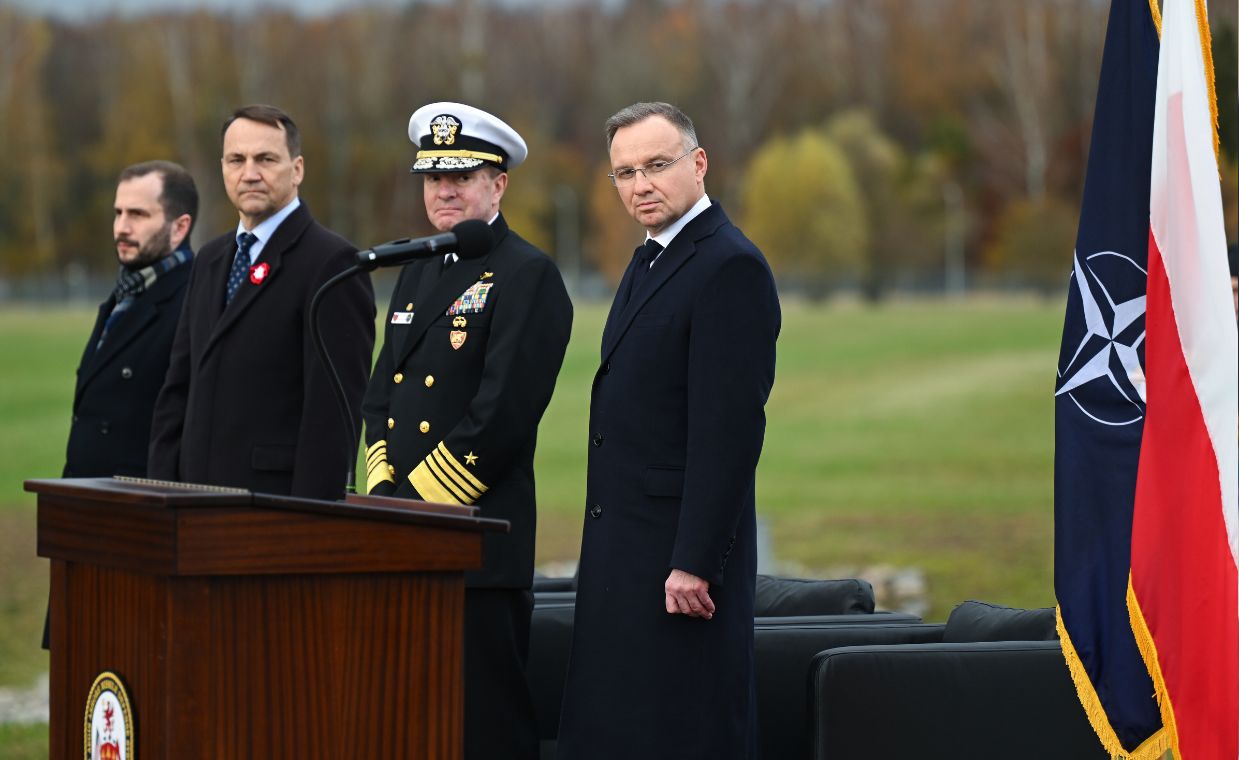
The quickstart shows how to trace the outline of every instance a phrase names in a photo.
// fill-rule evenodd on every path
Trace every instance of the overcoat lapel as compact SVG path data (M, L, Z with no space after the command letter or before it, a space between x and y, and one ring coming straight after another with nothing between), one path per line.
M110 297L100 305L94 326L84 349L78 370L75 391L75 396L81 392L87 380L97 374L98 370L94 360L100 335L107 318L114 305L114 299Z
M143 331L157 316L156 300L150 292L141 297L137 298L129 309L116 323L101 347L93 350L93 355L83 366L83 372L79 378L78 389L83 388L122 349L137 338ZM91 335L92 347L98 340L98 330Z
M223 296L227 273L222 273L222 278L216 277L218 268L230 269L237 249L235 242L229 247L230 255L217 260L212 268L211 279L219 284L214 301L220 305L221 312L202 355L205 359L222 337L250 306L270 289L271 281L278 277L283 256L300 238L312 220L304 202L286 219L277 228L270 241L265 244L256 264L267 263L269 270L261 284L255 285L248 280L242 282L231 303L223 305Z
M603 331L602 341L603 353L607 353L606 348L612 345L611 337L619 325L621 315L625 306L630 300L629 292L631 289L638 258L636 251L622 277L611 306Z

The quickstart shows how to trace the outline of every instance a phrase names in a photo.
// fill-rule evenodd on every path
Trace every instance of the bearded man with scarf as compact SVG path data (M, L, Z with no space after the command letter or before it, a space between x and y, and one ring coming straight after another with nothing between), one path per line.
M69 477L145 476L153 409L168 367L171 348L183 302L193 258L189 240L199 204L195 182L184 168L169 161L150 161L126 167L118 177L114 208L113 236L120 269L115 289L101 305L77 371L72 420L63 475Z

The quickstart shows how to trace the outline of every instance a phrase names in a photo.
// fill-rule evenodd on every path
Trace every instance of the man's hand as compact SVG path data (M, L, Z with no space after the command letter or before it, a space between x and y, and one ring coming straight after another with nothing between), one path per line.
M681 614L708 620L712 618L716 607L708 594L709 584L705 580L678 569L673 569L665 583L665 595L666 609L669 614Z

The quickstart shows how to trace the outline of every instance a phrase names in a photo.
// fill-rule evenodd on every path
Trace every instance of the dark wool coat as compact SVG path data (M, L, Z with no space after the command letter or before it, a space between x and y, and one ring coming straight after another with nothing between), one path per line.
M177 324L193 263L184 263L157 277L151 288L138 295L126 313L117 320L103 345L96 350L101 330L115 303L112 297L102 304L78 368L63 477L146 476L147 456L155 400L164 381Z
M572 651L559 734L559 760L713 760L756 757L753 655L753 610L756 561L754 479L764 433L764 405L772 388L780 310L773 279L764 257L715 204L688 223L655 262L638 291L628 300L633 265L625 274L606 325L591 398L588 483ZM711 621L666 613L664 583L674 567L708 580L716 611Z
M346 475L354 465L357 439L350 440L325 368L319 358L307 326L310 302L321 284L354 262L355 247L314 220L304 203L280 224L255 263L269 267L258 285L251 279L243 282L233 301L224 307L225 285L237 247L234 230L204 245L194 265L183 314L174 342L167 379L155 407L148 472L153 478L247 488L254 491L334 500L344 496ZM356 429L373 349L375 310L370 279L364 274L352 277L328 292L318 313L323 337L349 400Z

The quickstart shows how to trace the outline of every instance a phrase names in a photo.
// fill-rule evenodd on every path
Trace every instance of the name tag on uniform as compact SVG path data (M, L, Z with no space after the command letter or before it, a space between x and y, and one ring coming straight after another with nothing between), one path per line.
M414 312L393 312L390 322L392 324L410 324L413 320Z

